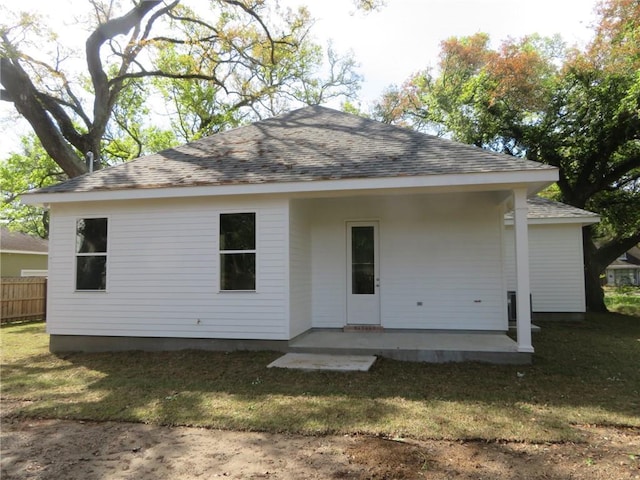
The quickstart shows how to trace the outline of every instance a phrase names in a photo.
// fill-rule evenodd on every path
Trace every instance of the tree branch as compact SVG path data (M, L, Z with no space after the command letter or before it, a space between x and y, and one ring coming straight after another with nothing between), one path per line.
M608 174L604 176L601 182L602 186L608 186L615 182L616 180L620 180L624 175L628 173L632 170L636 168L640 168L640 155L632 157L617 165Z
M173 2L167 5L163 8L153 13L150 18L141 37L144 40L148 38L152 27L154 23L157 19L163 15L168 14L171 16L171 11L179 4L180 0L174 0Z
M5 101L13 103L15 102L15 96L12 95L8 90L4 89L0 89L0 101Z
M256 13L254 9L250 8L241 1L233 0L224 0L226 4L237 6L251 16L260 24L266 35L271 45L270 56L271 63L274 65L277 63L275 59L275 49L274 47L275 43L272 37L268 28L260 16Z
M211 81L219 87L224 88L224 85L214 76L202 74L177 74L166 72L159 70L153 71L143 71L126 73L120 76L113 78L107 82L110 85L120 82L126 79L151 77L155 77L177 79L183 79L187 80L191 79L195 79Z
M90 133L93 141L92 150L96 159L100 159L99 144L109 118L110 112L116 97L111 94L109 87L114 84L109 82L106 74L103 69L100 53L100 49L105 42L119 35L124 35L141 22L145 15L163 2L159 0L146 0L139 3L124 16L112 19L100 25L88 38L86 42L86 57L88 69L94 89L94 122Z
M86 172L86 166L82 160L70 146L61 133L56 127L41 102L40 94L35 87L26 73L21 67L18 60L12 60L6 57L0 57L0 69L3 75L0 79L16 109L30 124L39 138L44 149L61 167L69 177L78 176Z
M171 19L183 22L188 22L196 24L201 26L208 30L211 30L217 33L217 29L202 20L195 18L182 16L180 15L176 15L169 10L168 15Z
M606 266L610 264L628 250L640 243L640 231L636 231L632 235L622 238L616 238L606 243L598 248L594 255L597 262L601 265Z

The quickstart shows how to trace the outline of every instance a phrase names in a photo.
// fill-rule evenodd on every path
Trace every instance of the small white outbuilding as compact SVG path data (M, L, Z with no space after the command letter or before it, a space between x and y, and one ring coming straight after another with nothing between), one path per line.
M528 198L528 221L532 311L535 317L564 319L581 318L586 311L582 228L600 221L598 215L572 206L539 197ZM505 274L508 292L514 292L516 288L516 269L514 257L513 216L509 212L505 219L506 226L505 243Z

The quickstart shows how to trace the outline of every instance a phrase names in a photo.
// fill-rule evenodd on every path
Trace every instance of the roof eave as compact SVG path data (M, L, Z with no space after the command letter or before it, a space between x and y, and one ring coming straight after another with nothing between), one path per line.
M504 189L526 187L531 195L535 194L558 179L558 170L553 167L531 170L424 175L420 176L366 178L264 183L150 188L107 189L82 192L71 192L27 193L21 197L24 204L45 204L94 201L143 199L180 198L191 197L265 194L312 194L318 192L336 192L422 188L440 191Z
M606 267L608 269L640 269L640 265L632 264L628 263L626 264L611 264Z
M569 224L576 224L584 226L595 224L600 222L600 216L576 216L572 217L554 216L550 216L548 217L528 217L528 225L538 225ZM513 218L505 219L505 225L509 226L513 225Z

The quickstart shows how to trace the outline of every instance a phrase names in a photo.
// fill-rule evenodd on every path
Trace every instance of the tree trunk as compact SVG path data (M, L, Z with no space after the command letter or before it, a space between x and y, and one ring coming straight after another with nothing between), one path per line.
M585 282L586 304L587 311L592 312L608 312L604 299L604 292L600 280L601 268L587 257L585 259Z
M607 267L602 265L598 262L596 253L597 249L593 241L593 236L591 227L585 227L583 230L583 248L585 271L585 283L586 305L587 311L592 312L607 312L608 310L604 301L604 291L601 285L600 276Z
M615 238L597 247L594 242L594 233L593 226L588 226L583 228L583 244L585 271L585 282L586 302L587 310L594 312L606 312L608 311L604 302L604 291L600 282L600 275L604 273L606 268L610 264L624 253L636 245L640 242L640 232L635 232L630 236L622 238Z

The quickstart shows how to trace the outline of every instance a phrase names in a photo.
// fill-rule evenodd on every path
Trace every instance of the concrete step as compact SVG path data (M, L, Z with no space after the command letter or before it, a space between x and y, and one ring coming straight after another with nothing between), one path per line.
M288 353L266 366L269 368L282 368L306 370L322 370L348 372L355 371L368 371L376 360L375 356L356 355L297 353Z

